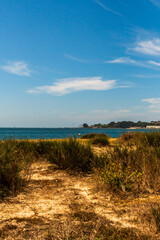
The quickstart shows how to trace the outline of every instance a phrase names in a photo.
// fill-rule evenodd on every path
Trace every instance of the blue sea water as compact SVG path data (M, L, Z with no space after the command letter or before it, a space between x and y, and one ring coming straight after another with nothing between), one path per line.
M0 128L0 140L11 139L53 139L60 138L62 139L70 137L74 137L78 138L80 133L82 135L93 132L96 133L104 133L108 135L113 138L115 138L121 135L122 133L127 132L144 132L157 131L159 130L141 129L99 129L79 128Z

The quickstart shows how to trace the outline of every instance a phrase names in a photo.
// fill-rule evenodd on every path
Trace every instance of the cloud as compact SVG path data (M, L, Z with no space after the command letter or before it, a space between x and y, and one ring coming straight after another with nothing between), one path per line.
M148 61L149 64L157 66L160 66L160 62L150 61Z
M112 89L116 87L117 87L116 82L116 80L111 80L103 81L101 77L89 77L85 78L68 78L60 79L52 85L48 85L37 87L33 89L28 91L30 93L39 93L37 94L43 93L57 95L64 95L73 92L78 91L91 90L102 91Z
M105 10L110 12L116 15L121 16L122 16L120 13L113 10L107 7L102 3L98 0L94 0L95 2Z
M149 110L152 112L156 113L160 113L160 98L149 98L147 99L142 99L142 102L146 102L150 104L149 106Z
M151 104L160 104L160 98L150 98L148 99L142 99L142 102L147 102Z
M143 78L160 78L160 75L154 75L156 74L150 75L145 75L137 74L133 74L135 75L131 75L134 77Z
M115 60L106 61L103 63L118 64L125 64L137 66L141 67L150 68L154 68L150 66L149 62L137 61L134 60L129 57L120 57L122 58L113 59Z
M160 1L158 0L150 0L151 4L152 3L159 8L160 8Z
M160 62L152 61L138 61L134 60L129 57L120 57L122 58L113 59L115 60L104 61L104 63L117 64L125 64L137 66L147 68L158 69L155 67L159 67L160 66Z
M111 63L115 64L118 63L131 64L135 64L136 62L137 61L133 60L129 57L123 57L119 58L112 60L103 62L106 63Z
M154 38L156 39L150 40L140 41L136 43L134 48L132 48L132 50L140 53L148 55L159 56L160 54L160 39L158 38Z
M2 69L7 72L13 74L21 76L30 76L31 72L31 71L28 67L27 63L26 63L23 61L8 61L6 65L2 65L1 68Z
M89 62L83 59L78 58L70 55L71 54L64 53L64 56L69 59L73 61L79 62L82 63L87 63Z

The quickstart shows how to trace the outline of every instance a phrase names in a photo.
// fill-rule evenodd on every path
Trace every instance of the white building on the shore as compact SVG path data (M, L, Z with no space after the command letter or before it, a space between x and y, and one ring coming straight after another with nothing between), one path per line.
M155 125L149 125L145 127L147 128L145 129L160 129L160 124L159 126Z

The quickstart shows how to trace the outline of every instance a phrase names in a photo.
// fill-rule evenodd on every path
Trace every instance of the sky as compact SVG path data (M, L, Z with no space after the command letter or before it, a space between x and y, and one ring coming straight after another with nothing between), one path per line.
M1 0L0 15L0 127L75 127L80 126L84 123L92 124L99 123L108 123L112 121L145 121L160 120L160 0L61 0Z

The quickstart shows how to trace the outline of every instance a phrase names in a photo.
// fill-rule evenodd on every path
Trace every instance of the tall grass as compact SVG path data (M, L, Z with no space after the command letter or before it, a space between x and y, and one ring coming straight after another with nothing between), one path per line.
M91 140L90 141L90 143L94 145L102 146L106 146L109 145L109 136L105 135L107 134L101 133L90 133L85 135L84 135L80 138L85 139Z
M154 217L155 225L156 223L157 232L160 232L160 206L154 207L156 206L151 206L151 210L152 216Z
M80 138L85 139L92 139L98 136L108 136L106 134L102 133L89 133L84 135Z
M106 184L107 187L114 191L118 190L135 192L139 191L150 192L160 192L160 132L156 133L137 133L129 134L131 133L123 134L120 138L119 145L113 147L113 149L108 153L102 156L97 160L96 167L99 171L100 176L102 181Z
M16 141L12 140L0 142L0 197L2 198L10 194L19 191L24 184L24 177L31 162L41 159L41 160L46 159L52 163L57 165L62 169L68 169L74 172L82 172L87 173L95 170L104 184L111 190L115 191L136 192L140 191L147 192L160 192L160 132L156 133L143 133L123 134L119 141L119 143L108 150L108 152L100 156L94 154L90 145L85 142L83 143L75 139L71 139L59 141L39 141L35 142L25 141ZM97 136L92 138L96 139Z
M89 172L92 168L92 163L94 159L94 155L91 149L90 145L83 144L76 140L77 139L69 138L71 139L60 141L62 142L54 142L53 147L53 151L48 154L48 157L47 157L50 162L53 163L57 164L60 168L64 169L68 169L77 172Z
M119 138L119 143L122 144L129 143L127 144L138 146L159 147L160 147L160 131L156 132L147 132L149 133L143 132L144 133L137 132L133 133L127 132L129 133L123 133Z
M22 144L20 149L19 144L18 142L10 141L0 142L0 198L3 198L2 199L12 193L16 193L18 191L24 186L25 182L25 175L32 157L32 155L29 151L25 151L25 149L23 143ZM22 173L23 170L23 175Z
M11 194L14 194L20 190L24 186L26 178L27 171L29 166L33 161L38 160L42 160L46 159L52 163L57 164L60 168L72 170L72 172L84 172L86 173L92 170L92 163L94 159L94 155L91 149L90 145L83 144L76 140L71 138L71 139L60 141L41 141L35 142L25 141L7 140L3 142L0 142L0 198L4 199L3 198Z

